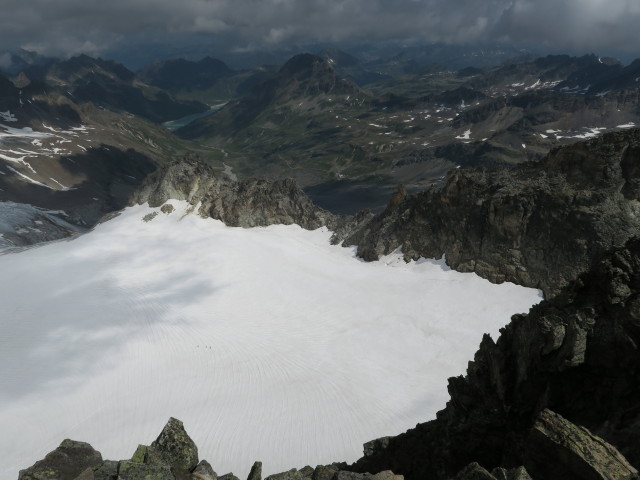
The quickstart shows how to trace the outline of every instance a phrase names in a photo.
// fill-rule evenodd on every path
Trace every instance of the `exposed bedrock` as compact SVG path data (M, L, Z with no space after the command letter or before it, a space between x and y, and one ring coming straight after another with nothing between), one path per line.
M627 239L640 233L640 130L611 133L595 139L554 150L540 162L532 162L509 168L475 168L452 170L443 188L407 196L400 187L385 210L350 233L336 235L335 241L358 246L358 254L366 260L374 260L401 247L407 259L446 256L447 264L459 271L472 271L494 282L509 281L527 286L541 288L550 297L590 267L597 258L613 248L622 246Z
M337 217L315 205L292 179L270 180L253 178L238 182L217 177L213 169L199 161L187 158L161 169L150 175L132 198L132 203L148 203L153 207L160 206L170 199L185 200L194 205L199 205L198 213L202 216L222 220L226 225L244 227L265 226L273 224L297 224L306 229L314 229L323 226L335 227L339 221Z
M452 399L433 421L419 425L403 434L386 440L351 467L356 472L390 469L410 479L445 479L453 477L470 463L476 462L489 472L498 467L509 469L524 466L533 479L590 479L637 478L636 468L640 464L640 353L640 237L629 241L626 246L607 255L555 297L536 306L526 315L515 315L496 342L486 335L464 377L451 378L448 387Z

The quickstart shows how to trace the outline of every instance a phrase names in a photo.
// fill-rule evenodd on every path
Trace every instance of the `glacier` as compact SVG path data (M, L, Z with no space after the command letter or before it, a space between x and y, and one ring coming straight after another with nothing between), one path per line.
M473 274L450 271L442 261L427 260L405 263L398 252L369 264L356 258L354 249L330 245L328 229L308 231L294 225L247 229L228 227L216 220L200 218L186 202L169 201L176 209L168 214L145 205L131 207L82 236L0 255L0 478L12 478L68 438L89 442L108 459L130 458L140 441L152 442L170 416L180 418L205 459L221 474L231 471L243 479L255 459L264 461L264 475L296 467L359 459L364 441L399 433L433 417L447 402L447 377L463 374L485 331L495 338L513 313L524 312L542 299L540 291L509 284L495 285Z

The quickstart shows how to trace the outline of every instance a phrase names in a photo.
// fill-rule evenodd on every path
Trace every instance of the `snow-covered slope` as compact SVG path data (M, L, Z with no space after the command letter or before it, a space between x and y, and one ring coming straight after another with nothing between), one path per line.
M172 201L177 210L169 214L144 206L132 207L83 236L0 257L0 478L12 478L68 437L89 442L109 459L131 456L140 440L152 441L169 416L180 418L205 457L222 473L231 470L244 479L253 460L264 460L264 474L299 466L359 458L362 443L376 437L396 434L432 417L447 401L446 377L463 373L485 331L495 335L512 313L523 312L540 300L538 291L507 284L494 285L474 275L450 271L440 262L427 260L406 265L394 255L374 264L355 259L352 250L330 245L327 230L306 231L294 225L249 229L225 227L221 222L184 214L188 205Z

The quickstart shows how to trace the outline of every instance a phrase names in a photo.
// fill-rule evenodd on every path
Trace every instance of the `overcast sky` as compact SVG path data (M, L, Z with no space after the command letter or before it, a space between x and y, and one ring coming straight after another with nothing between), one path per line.
M180 43L197 41L218 44L222 50L249 51L316 42L332 42L336 43L390 40L406 42L425 41L429 42L470 43L500 41L512 46L534 47L541 51L595 52L603 55L609 52L627 52L633 55L639 48L640 0L2 0L0 13L0 48L9 49L19 47L55 55L86 53L96 55L111 50L142 43Z

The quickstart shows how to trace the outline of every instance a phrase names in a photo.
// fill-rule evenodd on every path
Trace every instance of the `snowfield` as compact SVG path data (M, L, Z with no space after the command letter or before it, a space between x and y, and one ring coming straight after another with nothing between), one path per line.
M372 264L355 259L353 250L329 245L330 231L306 231L294 225L249 229L227 227L220 222L185 213L187 203L170 201L178 209L169 215L145 206L132 207L84 236L0 256L0 477L17 478L19 469L28 467L68 438L89 442L108 459L130 458L139 443L153 442L170 416L182 419L200 454L221 474L231 471L244 479L255 459L264 461L264 475L296 467L360 458L364 441L396 434L432 418L447 401L446 378L464 373L485 332L496 335L513 313L526 311L541 299L539 291L508 284L494 285L476 276L449 271L441 261L425 260L406 264L395 254Z

